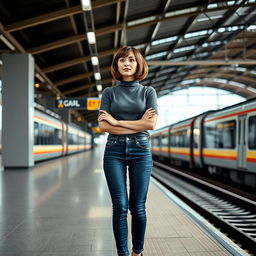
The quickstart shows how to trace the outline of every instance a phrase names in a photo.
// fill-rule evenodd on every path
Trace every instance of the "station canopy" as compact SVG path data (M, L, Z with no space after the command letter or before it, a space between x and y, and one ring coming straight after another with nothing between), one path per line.
M205 86L222 88L247 98L256 97L256 72L255 68L256 60L256 0L217 1L213 0L94 0L90 2L75 0L0 0L0 49L1 53L17 52L33 54L36 65L35 72L36 96L49 95L60 98L69 97L99 97L104 89L115 84L110 72L110 67L115 50L124 45L136 47L142 52L149 65L149 75L141 84L148 86L153 86L156 90L159 97L174 91L193 86ZM73 110L72 114L78 119L93 123L97 122L97 111Z

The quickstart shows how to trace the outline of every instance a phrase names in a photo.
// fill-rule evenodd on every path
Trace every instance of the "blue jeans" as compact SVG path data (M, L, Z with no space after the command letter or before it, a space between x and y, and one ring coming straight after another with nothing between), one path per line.
M127 214L129 207L132 217L132 225L131 229L132 235L133 252L137 253L141 253L143 250L145 230L146 230L146 218L145 205L149 183L152 167L152 157L149 142L147 137L137 137L133 138L122 136L110 137L107 142L104 155L104 171L111 197L113 208L113 217L112 221L117 250L119 256L125 256L129 255L128 242L128 237ZM129 198L128 197L126 182L126 173L128 169L130 183Z

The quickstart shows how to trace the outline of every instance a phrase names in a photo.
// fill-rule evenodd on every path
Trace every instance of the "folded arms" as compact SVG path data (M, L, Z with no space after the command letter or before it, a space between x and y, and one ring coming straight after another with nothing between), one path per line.
M157 115L154 109L150 108L145 111L145 112L141 119L137 120L117 120L114 118L107 112L103 110L100 110L101 114L98 119L100 129L106 132L113 134L121 135L122 134L132 134L147 130L153 130L155 127L157 119Z

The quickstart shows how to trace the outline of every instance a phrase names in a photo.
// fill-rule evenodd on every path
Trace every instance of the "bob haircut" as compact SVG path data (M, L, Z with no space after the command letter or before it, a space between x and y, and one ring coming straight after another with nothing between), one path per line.
M129 46L125 46L117 50L117 51L114 56L111 66L111 71L112 75L116 80L121 81L123 80L123 78L121 74L119 73L118 68L118 62L119 58L127 57L131 51L134 53L137 63L137 67L136 71L134 75L135 76L135 80L141 81L142 80L148 75L148 66L145 60L141 54L140 51L133 47Z

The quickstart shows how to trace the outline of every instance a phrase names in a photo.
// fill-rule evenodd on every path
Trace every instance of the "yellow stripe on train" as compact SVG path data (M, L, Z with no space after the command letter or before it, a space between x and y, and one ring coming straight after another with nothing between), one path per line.
M195 149L193 150L193 154L195 157L199 157L200 155L199 149Z
M249 162L256 162L256 151L251 151L247 152L247 155L246 155L248 163Z
M190 153L190 149L188 148L175 148L174 147L170 148L171 155L172 154L176 154L189 155Z
M160 151L160 147L152 147L151 149L152 151L156 151L156 152Z
M218 150L214 149L203 149L203 155L204 157L215 158L225 159L232 160L237 160L237 151L235 150L219 149Z
M35 145L33 148L33 153L36 155L40 154L44 154L53 153L62 152L63 148L63 146L61 145L44 145L46 146L40 145Z
M169 148L167 147L162 147L161 150L162 152L167 153L169 152Z

